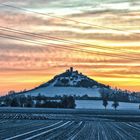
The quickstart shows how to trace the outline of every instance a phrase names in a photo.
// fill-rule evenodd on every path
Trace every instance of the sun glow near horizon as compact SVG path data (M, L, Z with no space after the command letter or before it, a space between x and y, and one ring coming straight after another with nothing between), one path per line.
M17 91L26 89L30 89L41 84L49 80L57 74L61 73L71 66L88 76L97 81L111 86L134 91L140 91L140 36L140 2L137 0L133 1L129 0L125 1L115 0L95 1L89 0L85 1L81 0L70 0L66 2L64 0L56 1L42 0L36 1L30 0L28 1L14 0L10 2L4 0L0 0L0 3L6 3L14 6L21 7L36 12L49 14L50 16L45 15L3 6L0 7L0 26L1 34L12 36L24 39L24 41L5 38L0 38L0 93L4 94L10 90L15 90ZM2 27L6 27L18 30L37 34L41 37L23 35L23 34L2 30ZM52 37L61 38L58 40L52 38L50 39L46 37ZM69 42L63 41L65 40L69 40Z

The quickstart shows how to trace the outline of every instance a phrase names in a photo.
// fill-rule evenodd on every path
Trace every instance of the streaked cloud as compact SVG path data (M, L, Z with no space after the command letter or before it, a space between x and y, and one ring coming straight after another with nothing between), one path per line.
M139 80L140 76L140 63L139 59L140 47L140 4L139 0L109 0L101 1L85 0L87 1L79 0L68 1L62 0L27 0L29 1L16 0L10 1L0 0L0 2L27 9L34 12L26 11L0 5L0 34L3 35L13 36L17 38L24 38L24 40L10 39L0 37L0 82L0 90L2 93L11 89L19 90L27 88L31 88L39 84L48 80L58 73L62 72L69 67L73 66L80 71L99 81L114 87L116 86L125 89L140 91L140 84ZM37 34L39 37L7 31L2 31L2 27L8 27L14 29ZM88 51L94 53L79 52L65 49L65 48L79 50L79 49ZM47 38L47 36L56 37L62 39L59 40ZM33 12L46 13L49 15L38 14ZM69 43L63 40L69 40ZM111 55L115 55L117 57L112 57ZM135 56L138 60L134 60ZM65 47L63 49L59 46ZM107 55L108 52L111 56ZM75 42L81 42L79 43L73 43ZM98 46L104 46L102 47L96 47ZM101 51L101 54L97 53Z

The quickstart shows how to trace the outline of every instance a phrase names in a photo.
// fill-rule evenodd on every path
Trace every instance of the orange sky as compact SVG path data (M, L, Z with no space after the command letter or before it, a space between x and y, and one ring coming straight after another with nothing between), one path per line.
M140 36L140 2L137 0L120 0L106 0L103 2L100 0L95 1L91 0L70 0L66 2L63 0L40 0L36 1L32 0L28 0L28 2L20 0L14 0L11 2L7 1L7 4L27 9L33 11L48 14L52 16L47 16L4 6L0 5L0 35L7 35L19 38L24 38L24 41L19 41L0 37L0 94L4 94L11 90L17 90L30 89L42 83L47 81L57 74L61 73L71 66L94 79L102 83L112 85L110 86L136 91L140 91ZM42 37L29 36L2 30L4 26L14 29L35 33ZM47 39L45 36L51 36L78 42L81 44L59 41ZM0 0L0 3L6 3L6 0ZM66 18L65 20L61 18L55 18L55 16ZM77 49L79 51L68 50L67 49ZM66 19L72 19L79 22L71 21ZM66 49L60 48L60 46L64 46ZM103 28L96 27L101 25Z

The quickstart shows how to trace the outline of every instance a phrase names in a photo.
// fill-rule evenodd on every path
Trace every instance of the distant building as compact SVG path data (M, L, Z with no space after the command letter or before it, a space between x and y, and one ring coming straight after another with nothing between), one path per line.
M73 67L70 67L70 68L65 71L67 72L71 72L72 74L73 70Z
M68 72L75 74L78 74L78 71L76 69L75 72L73 67L70 67L70 68L65 71Z

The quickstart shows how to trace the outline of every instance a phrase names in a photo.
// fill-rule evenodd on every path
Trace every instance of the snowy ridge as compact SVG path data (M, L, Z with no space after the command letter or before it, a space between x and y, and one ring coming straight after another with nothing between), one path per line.
M35 89L31 91L25 93L25 95L37 96L39 94L44 95L49 97L60 96L67 95L71 95L82 96L86 94L90 97L100 97L100 95L99 88L91 88L75 87L57 87L49 86L47 87L43 87Z
M51 80L46 83L43 84L36 88L51 86L56 87L81 87L90 88L88 87L92 88L95 87L93 88L98 87L103 87L107 88L108 87L100 83L98 83L98 82L94 80L89 78L81 73L80 74L77 70L75 71L74 72L73 68L68 69L70 70L65 70L67 71L59 75L57 75Z
M86 95L89 97L95 97L100 98L102 94L109 94L109 98L111 101L116 93L118 100L123 101L140 102L140 98L139 97L129 93L132 93L128 91L124 91L120 89L114 89L110 87L100 83L92 79L91 79L85 75L84 75L76 70L73 70L72 66L71 68L65 71L65 72L55 76L54 78L47 82L29 91L24 92L23 94L28 95L34 96L38 96L38 94L45 95L43 96L51 97L67 95L79 96L81 97L85 95Z
M74 95L79 96L88 95L90 97L100 97L100 89L103 88L108 88L108 87L89 78L81 73L77 72L79 71L74 71L73 68L70 68L63 73L59 75L57 75L51 80L29 91L25 92L25 95L37 96L39 94L51 97L57 96L70 95Z

